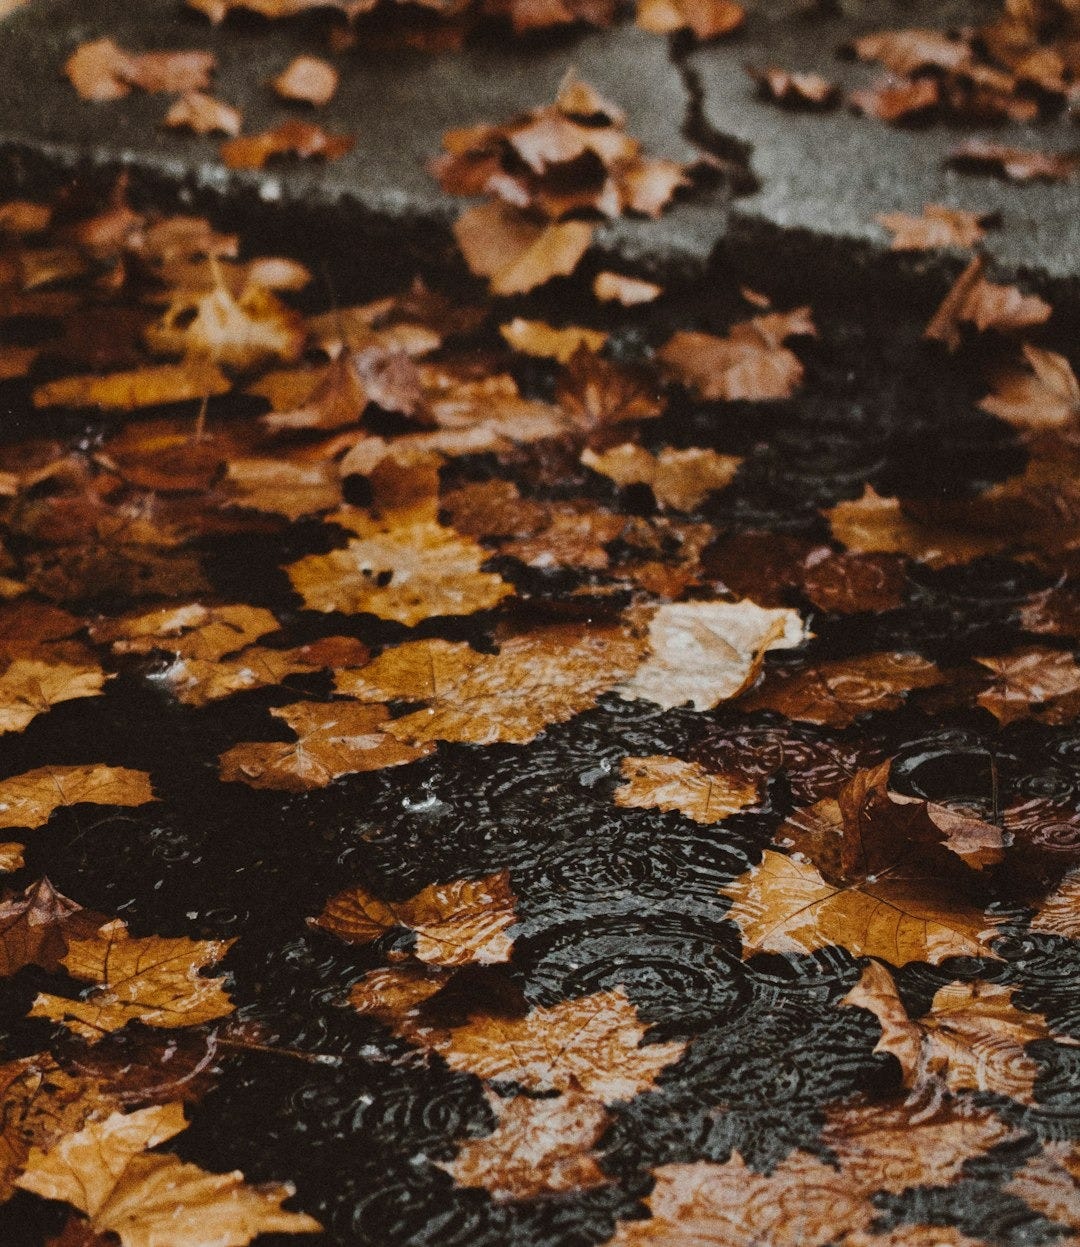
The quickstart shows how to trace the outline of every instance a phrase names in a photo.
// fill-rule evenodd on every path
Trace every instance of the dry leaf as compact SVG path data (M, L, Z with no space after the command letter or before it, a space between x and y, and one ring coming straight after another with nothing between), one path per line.
M695 822L706 825L714 824L747 807L757 804L760 795L757 784L738 775L709 772L700 764L664 755L645 757L625 757L620 765L625 782L614 793L615 804L624 808L654 808L666 811L678 810Z
M594 279L592 287L595 297L602 302L615 302L627 307L636 306L653 301L663 293L663 288L651 282L605 270L598 273Z
M499 332L512 350L535 357L554 359L561 363L566 363L581 349L596 353L604 347L608 337L606 333L577 326L555 328L541 321L529 321L519 317L499 327Z
M706 448L665 449L656 454L631 443L622 443L599 454L587 447L580 460L585 466L609 478L621 487L638 484L649 485L660 509L672 508L683 511L695 511L711 493L722 489L731 483L743 460L739 457L721 454Z
M391 732L385 707L360 705L348 702L301 702L271 709L271 714L287 723L299 738L294 742L258 742L238 744L221 755L220 775L224 782L242 782L254 787L298 792L325 787L340 776L406 764L431 753L433 746L405 744Z
M109 410L133 410L138 408L203 399L227 393L231 387L229 382L217 367L201 359L191 359L179 364L161 364L110 374L67 377L39 385L33 391L34 407L98 407Z
M89 1217L94 1232L115 1233L124 1247L244 1247L260 1234L317 1232L323 1228L312 1216L282 1210L281 1203L295 1192L289 1186L249 1187L240 1171L215 1175L166 1153L150 1153L148 1149L175 1136L187 1126L182 1104L176 1103L141 1109L129 1114L115 1113L51 1144L46 1150L35 1148L17 1185L47 1199L67 1202Z
M352 888L330 899L320 917L309 920L310 924L327 930L350 943L367 944L398 926L415 932L414 955L423 962L439 966L458 966L473 963L486 964L509 961L513 941L505 933L515 924L514 899L506 870L482 879L463 879L444 884L433 884L406 901L391 903L379 900L361 887Z
M636 25L655 34L669 34L688 29L701 41L726 35L740 28L746 19L745 9L733 0L636 0Z
M807 636L798 612L785 608L767 609L745 600L738 602L699 602L660 605L649 622L650 657L617 690L624 699L646 699L668 710L689 701L696 710L708 710L744 691L756 677L766 650L797 647Z
M591 242L594 226L583 222L535 223L517 209L501 203L491 203L468 209L454 223L455 237L471 272L488 279L491 294L501 296L525 293L557 276L567 276L575 269Z
M953 247L970 248L983 238L988 220L987 214L968 211L939 204L927 204L919 217L903 213L879 214L876 219L892 234L891 251L919 251Z
M768 674L761 685L744 698L742 705L748 711L772 708L792 719L838 728L848 727L864 712L896 709L903 703L905 694L913 689L932 687L943 683L943 677L934 664L916 654L886 652L827 662L789 672L782 669Z
M138 54L125 51L108 38L78 46L65 63L64 72L82 98L96 103L122 98L135 86L149 92L182 93L207 89L217 60L210 52L192 51L159 52Z
M190 91L181 96L168 110L163 123L167 127L175 129L185 129L201 135L217 133L233 136L239 135L242 125L242 114L238 109L202 92Z
M294 58L282 72L273 79L271 85L277 94L286 99L306 102L318 106L327 105L338 89L339 77L337 70L325 60L309 55L301 55Z
M1070 152L1051 152L1020 149L973 138L952 149L948 162L959 170L995 173L1011 181L1024 182L1036 180L1067 181L1080 169L1080 155Z
M757 84L762 97L787 107L799 109L822 110L830 108L839 100L839 90L836 84L815 73L791 71L775 66L759 69L747 65L747 72Z
M194 941L186 938L130 937L119 919L103 927L96 938L70 940L62 963L72 978L95 985L93 990L76 1000L40 992L29 1015L60 1022L91 1043L135 1020L149 1026L167 1028L196 1025L230 1014L235 1008L222 988L225 979L203 977L198 971L219 961L232 945L232 940Z
M463 1142L453 1162L441 1164L459 1186L484 1188L496 1202L529 1199L544 1195L585 1190L610 1182L591 1153L609 1124L610 1116L598 1100L572 1089L556 1097L539 1099L520 1095L507 1099L489 1094L489 1100L498 1122L492 1135Z
M183 354L193 359L243 369L276 360L294 360L301 354L306 338L301 318L265 287L249 283L237 297L222 283L207 291L182 291L174 297L159 322L148 327L146 337L151 349L166 354Z
M398 739L415 743L438 740L488 744L498 741L523 744L533 739L549 725L565 721L596 704L596 700L634 670L642 655L643 643L626 628L557 624L503 640L498 654L481 654L464 644L435 640L414 641L385 651L365 669L337 677L337 691L367 701L423 701L426 708L404 715L386 726Z
M47 879L41 879L23 892L0 903L0 976L10 976L25 966L33 964L55 973L66 954L71 940L93 938L102 924L108 921L107 916L87 910L55 890Z
M1006 369L993 378L994 391L979 402L981 408L1021 428L1037 430L1077 424L1080 419L1080 383L1069 361L1062 355L1024 343L1022 347L1028 370Z
M221 159L226 166L233 169L261 169L273 156L294 155L301 158L321 158L328 161L340 159L353 149L356 140L350 135L330 133L318 125L298 120L289 120L269 131L233 138L222 144L220 151Z
M104 805L135 806L155 800L147 772L99 764L94 765L46 766L0 781L0 828L22 827L33 828L44 826L57 808L84 803Z

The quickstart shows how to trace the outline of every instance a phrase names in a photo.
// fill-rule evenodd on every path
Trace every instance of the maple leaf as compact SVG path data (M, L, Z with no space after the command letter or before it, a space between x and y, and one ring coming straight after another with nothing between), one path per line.
M23 893L0 903L0 976L10 976L26 965L35 964L49 971L55 971L66 954L71 940L95 937L100 926L108 921L107 916L87 910L55 890L47 879L41 879L27 888Z
M513 943L505 933L515 923L514 900L506 870L484 878L455 880L446 884L432 884L404 902L389 903L381 901L359 886L332 897L318 918L308 920L310 924L327 930L350 943L367 944L398 926L415 932L414 955L423 962L439 966L457 966L472 963L486 964L508 961Z
M1013 988L985 982L953 983L937 989L927 1014L915 1020L908 1017L889 971L872 961L857 985L841 1002L867 1009L879 1019L883 1032L874 1052L892 1053L900 1064L906 1086L917 1086L941 1079L951 1091L979 1091L999 1094L1031 1104L1034 1084L1042 1067L1024 1051L1028 1043L1051 1038L1045 1020L1036 1014L1020 1011L1012 1004Z
M1080 666L1069 652L1030 646L999 657L989 658L975 658L975 662L988 669L994 678L990 687L978 694L976 701L995 716L1002 725L1037 714L1036 707L1045 706L1044 717L1053 722L1056 701L1063 701L1068 712L1073 702L1066 700L1080 692Z
M245 10L270 20L293 17L314 9L335 9L351 19L374 8L376 0L186 0L187 6L201 12L217 25L234 9Z
M484 12L509 14L515 34L581 22L600 27L610 26L614 18L615 5L613 0L485 0Z
M48 382L35 387L32 397L35 407L97 407L109 410L134 410L140 408L203 399L227 393L231 387L229 381L217 367L203 359L191 359L178 364L155 365L103 375L72 376Z
M309 55L301 55L294 58L270 83L278 95L286 99L306 102L318 106L327 105L338 89L339 77L336 69L326 61Z
M543 1195L590 1189L611 1182L591 1154L611 1120L603 1105L592 1097L570 1089L557 1097L540 1099L517 1095L509 1099L489 1094L488 1099L497 1120L494 1132L486 1138L465 1140L452 1163L438 1162L459 1186L484 1188L496 1202L534 1198Z
M987 956L992 923L980 910L957 898L955 892L934 879L910 878L898 873L877 880L839 886L828 883L814 866L767 849L760 864L721 890L733 903L728 915L740 927L746 956L759 952L806 953L834 944L846 948L854 957L874 956L900 966L914 960L938 963L952 956Z
M959 322L971 322L981 332L991 329L1004 332L1025 328L1045 322L1051 316L1052 306L1038 296L1025 296L1015 287L997 285L983 280L982 275L986 260L980 255L973 258L946 295L924 332L924 338L943 342L951 351L957 349L961 342Z
M358 982L349 997L354 1007L387 1023L399 1035L440 1055L452 1069L468 1072L484 1080L513 1081L528 1090L540 1092L577 1090L606 1103L630 1098L652 1086L658 1073L681 1056L686 1045L680 1041L642 1045L648 1029L638 1019L636 1009L621 987L544 1007L534 1007L519 1018L474 1014L461 1026L441 1027L427 1023L417 1010L443 985L441 980L420 979L406 971L375 971Z
M789 108L813 110L823 110L833 107L839 98L839 89L835 84L816 73L789 71L774 65L763 69L747 65L746 71L758 86L760 94L765 98Z
M204 978L198 971L221 960L234 940L193 941L184 937L130 937L119 919L102 928L94 938L69 940L68 951L60 961L71 977L95 986L79 1000L39 992L29 1015L60 1022L91 1043L135 1020L152 1027L173 1027L195 1025L229 1014L235 1008L222 988L223 978Z
M161 651L196 660L213 661L243 649L251 642L279 628L277 618L267 609L243 604L207 606L197 601L132 613L118 618L101 620L91 626L91 634L95 641L110 645L114 654L148 654Z
M285 568L293 585L311 610L368 613L413 626L421 620L444 615L466 615L492 608L514 591L499 575L480 570L488 554L479 544L437 523L423 506L416 509L389 510L379 520L360 509L344 509L326 517L357 534L345 548L303 558Z
M173 298L160 321L148 327L146 337L151 349L166 354L181 354L239 369L245 369L273 360L292 360L299 356L306 341L301 317L290 309L268 289L251 283L237 296L222 282L209 291L180 292Z
M707 825L714 824L747 807L757 804L760 794L756 783L737 775L709 772L701 764L663 755L644 757L625 757L619 765L625 781L614 793L615 803L624 808L654 808L666 811L677 810L696 822Z
M708 40L726 35L739 29L745 22L746 10L733 0L636 0L635 21L639 27L655 34L669 34L688 29L700 40Z
M626 627L567 625L548 626L502 640L498 654L481 654L464 644L435 639L412 642L387 650L361 671L341 673L336 680L337 691L367 701L400 700L429 703L425 708L399 717L387 725L386 730L400 740L416 743L443 740L488 744L500 741L522 744L532 740L549 725L565 721L596 704L596 699L633 671L642 656L642 642Z
M980 401L979 407L1021 428L1038 430L1076 424L1080 419L1080 383L1069 361L1062 355L1024 343L1022 350L1028 368L1024 370L1007 369L996 374L993 380L994 391Z
M86 802L104 805L137 806L154 800L148 773L127 768L96 765L46 766L0 781L0 828L19 827L36 828L44 825L57 808Z
M567 363L580 348L590 352L598 352L607 341L607 333L576 326L555 328L541 321L529 321L519 317L499 327L500 335L514 351L536 357L557 359L560 363Z
M914 689L931 687L943 683L943 677L934 664L918 655L900 652L885 652L821 663L789 673L782 670L769 673L762 684L743 699L742 705L746 710L773 709L792 719L840 728L850 726L862 713L895 709L903 703L905 694Z
M98 664L91 660L76 663L43 661L38 659L15 658L0 675L0 732L21 731L35 718L61 702L100 695L108 677Z
M296 734L296 742L255 742L235 745L220 756L220 775L224 782L243 782L252 787L299 791L325 787L340 776L406 764L429 754L434 746L406 744L391 732L386 708L345 702L301 702L271 709L272 716L283 719Z
M1051 152L1021 149L973 138L952 149L948 162L959 170L996 173L1011 181L1022 182L1038 180L1053 181L1068 181L1080 168L1080 155L1069 152Z
M658 352L658 358L678 380L706 399L765 401L790 397L801 385L804 373L802 362L782 343L790 336L801 335L816 336L808 307L786 313L770 313L733 326L726 337L694 332L677 331Z
M868 33L852 41L850 48L858 58L865 61L878 61L895 74L908 75L928 66L946 70L956 70L966 67L972 58L970 46L963 40L954 39L939 30L912 28Z
M242 115L240 110L203 92L189 91L182 95L170 108L166 114L163 123L168 128L189 130L200 135L219 133L234 137L239 134L242 126Z
M803 1153L793 1153L768 1175L755 1172L736 1151L725 1165L705 1162L659 1165L653 1171L657 1183L645 1200L652 1217L647 1220L621 1220L606 1247L743 1247L753 1242L773 1247L824 1247L849 1233L867 1227L876 1213L865 1190L853 1186L836 1169Z
M31 1153L25 1172L16 1185L45 1198L69 1203L87 1216L94 1232L116 1234L124 1247L206 1247L210 1243L224 1247L244 1247L261 1233L314 1233L323 1227L309 1215L284 1211L280 1205L295 1192L290 1186L250 1187L239 1172L212 1174L171 1154L151 1153L147 1150L173 1137L187 1127L182 1104L172 1103L108 1116Z
M583 348L573 354L557 380L556 399L561 410L566 413L576 427L591 437L605 438L623 424L660 417L665 408L665 400L647 374L606 360Z
M273 157L281 155L294 155L301 158L321 158L327 161L340 159L351 151L356 143L354 137L347 134L334 134L313 123L297 120L289 120L270 130L251 135L243 135L227 140L220 148L221 160L230 169L260 169Z
M340 506L342 502L340 474L335 463L316 460L309 462L286 461L278 458L249 457L231 460L227 465L226 479L233 492L229 500L233 505L252 510L283 515L290 520L327 511Z
M984 237L986 228L994 219L991 215L954 208L946 205L930 203L924 206L921 215L915 216L904 213L879 214L875 219L892 234L891 251L917 251L956 247L967 248L973 246Z
M599 454L587 447L580 461L592 470L606 476L621 487L637 484L649 485L659 507L688 511L696 510L710 493L723 489L732 481L742 462L740 457L720 454L707 448L665 449L656 454L631 443L622 443Z
M1041 1152L1031 1157L1011 1178L1004 1188L1005 1192L1020 1198L1029 1206L1060 1226L1069 1227L1075 1236L1077 1209L1080 1205L1080 1159L1075 1143L1053 1141L1047 1143Z
M660 605L651 615L648 635L650 652L644 663L616 690L625 700L646 699L668 710L689 701L696 710L706 710L737 696L755 680L766 650L797 647L806 637L803 621L796 611L786 608L763 608L746 599L739 602L698 602Z
M469 209L458 217L454 225L454 235L471 272L488 279L491 293L499 296L525 293L557 276L566 276L573 272L592 241L593 225L578 221L555 223L534 222L521 211L509 205L494 202Z
M653 301L663 293L663 288L655 283L606 270L602 270L593 280L592 289L595 296L600 302L615 302L627 307L639 305Z
M890 124L914 124L925 119L942 105L942 87L935 78L921 77L913 80L903 79L885 79L872 87L851 92L848 97L849 103L859 112Z
M1060 935L1072 939L1080 939L1080 871L1072 871L1063 878L1057 888L1040 902L1030 923L1030 929L1037 932Z
M159 52L138 54L125 51L108 38L78 46L65 63L64 72L82 98L94 102L113 100L126 96L134 85L148 92L182 93L202 90L209 86L210 77L216 65L216 58L210 52L192 51Z

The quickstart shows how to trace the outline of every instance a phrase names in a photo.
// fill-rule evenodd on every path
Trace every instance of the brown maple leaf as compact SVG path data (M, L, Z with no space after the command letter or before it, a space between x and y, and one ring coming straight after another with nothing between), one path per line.
M816 336L809 308L799 308L787 313L768 313L733 326L726 338L704 333L678 331L658 352L658 357L674 377L705 399L765 401L790 397L801 385L804 373L802 363L783 343L790 336Z
M976 697L977 703L990 711L1002 725L1041 714L1053 722L1056 702L1060 701L1068 714L1080 689L1080 668L1070 652L1030 646L999 657L974 659L978 663L989 670L993 677L993 683Z
M220 775L224 782L242 782L256 788L304 791L327 786L340 776L406 764L431 753L431 744L408 745L392 732L385 707L339 702L301 702L271 709L271 715L284 720L297 736L296 742L254 742L235 745L220 756Z
M762 97L789 108L813 110L825 110L836 104L839 98L839 90L836 84L815 73L791 71L775 66L762 69L747 65L746 71L757 85Z
M201 135L219 133L234 137L239 134L242 126L242 115L239 109L200 91L187 91L173 104L166 114L163 123L167 128L188 130Z
M21 731L35 718L61 702L100 695L108 678L98 663L91 659L75 662L54 662L28 658L15 658L0 675L0 732Z
M899 79L887 78L868 88L852 91L847 100L857 111L890 124L916 124L924 120L942 105L942 87L936 79L927 76L913 79Z
M1062 355L1027 344L1022 347L1027 369L1009 368L998 372L993 378L993 392L978 403L981 408L1021 428L1036 430L1075 425L1080 419L1080 384L1070 362Z
M241 650L255 640L278 629L278 620L268 609L242 604L208 606L197 601L136 612L118 618L97 620L90 628L94 641L110 645L113 654L147 654L160 651L195 660L214 661Z
M212 53L199 51L156 52L139 54L126 51L108 38L80 45L66 61L64 71L82 99L99 102L123 98L134 86L149 92L183 93L203 90L209 86L211 74L216 66L216 59Z
M848 727L864 712L897 709L908 691L940 685L944 679L934 664L918 655L900 652L886 652L826 662L791 671L782 669L769 673L762 684L744 698L742 704L746 710L773 709L793 719L838 728Z
M901 605L904 599L906 584L902 560L892 555L837 552L818 547L804 557L800 578L802 591L812 604L830 613L853 614L868 612L882 613Z
M317 157L327 161L337 160L348 154L355 145L355 138L347 134L334 134L313 123L293 119L286 121L274 128L257 134L237 136L223 143L220 150L221 161L230 169L261 169L273 156L292 155L305 159Z
M1030 929L1037 932L1060 935L1070 939L1080 939L1080 870L1074 870L1067 874L1053 891L1038 904L1030 924Z
M746 12L742 5L731 0L636 0L635 21L639 27L655 34L672 34L678 31L690 30L698 40L707 40L724 36L738 30L745 22Z
M486 13L509 16L515 33L519 34L530 31L583 23L603 28L612 25L615 13L615 0L484 0L483 8Z
M604 331L593 330L578 326L554 327L542 321L531 321L519 317L499 326L499 332L511 349L520 353L541 358L551 358L565 364L580 350L594 353L600 351L606 343L608 335Z
M596 704L596 699L632 672L642 658L643 642L625 627L570 625L548 626L502 640L498 654L482 654L461 643L433 640L415 641L385 651L366 668L337 677L338 691L368 702L399 700L428 703L424 708L398 717L385 728L401 741L416 743L444 740L484 744L497 742L528 743L549 725L565 721Z
M988 172L997 174L1011 181L1024 182L1037 180L1054 181L1068 181L1080 168L1080 155L1072 152L1054 152L1020 149L979 139L970 139L955 147L950 154L949 163L962 171Z
M653 282L620 274L604 269L593 280L592 289L595 296L600 302L615 302L627 307L636 306L653 301L663 293L663 288Z
M640 484L650 486L659 508L686 511L696 510L710 494L724 488L731 483L742 462L740 457L720 454L708 448L664 449L656 454L631 443L622 443L600 453L586 447L580 461L592 470L612 480L621 487Z
M296 56L270 83L276 93L285 99L305 102L318 106L327 105L338 89L339 77L337 70L327 61L308 55Z
M535 1098L519 1095L509 1099L489 1094L488 1099L498 1123L489 1137L465 1140L452 1163L440 1163L459 1186L484 1188L496 1202L534 1198L538 1196L591 1189L610 1182L591 1153L611 1121L603 1105L592 1097L571 1089L554 1098Z
M151 1153L149 1149L179 1134L187 1125L182 1104L172 1103L109 1116L32 1152L17 1186L47 1199L67 1202L87 1216L94 1232L117 1234L123 1247L148 1247L167 1242L170 1247L205 1247L210 1242L243 1247L262 1233L301 1233L321 1231L321 1224L306 1214L285 1211L280 1205L294 1193L292 1186L250 1186L239 1171L216 1175L167 1153Z
M1077 1227L1077 1210L1080 1206L1080 1159L1075 1142L1048 1142L1042 1151L1029 1159L1012 1177L1004 1188L1005 1192L1019 1198L1058 1225L1068 1227L1075 1239Z
M87 910L55 890L46 878L30 885L23 893L0 902L0 976L11 976L25 966L33 964L52 972L56 971L67 952L70 940L93 938L108 918L104 915Z
M696 822L706 825L714 824L743 809L757 804L760 796L758 784L738 775L710 772L700 764L665 755L654 755L646 757L625 757L620 765L625 782L614 792L615 803L624 808L653 808L665 811L677 810Z
M186 938L130 937L123 923L117 920L102 927L94 937L71 939L61 963L72 978L94 985L93 990L77 1000L39 992L29 1015L60 1022L91 1043L134 1020L159 1029L195 1025L229 1014L235 1008L221 987L225 979L202 977L200 970L221 960L234 940L194 941Z
M136 806L155 800L147 772L97 763L93 765L45 766L0 781L0 828L21 827L34 828L44 826L57 808L84 803L105 805Z
M172 403L205 399L227 393L231 387L230 382L215 365L201 358L193 358L182 363L153 365L104 375L94 374L61 378L35 387L32 398L35 407L97 407L109 410L129 410Z
M876 220L892 234L891 251L920 251L953 247L970 248L984 237L986 229L995 219L992 214L974 212L932 203L924 206L919 217L900 212L877 215Z
M956 70L966 67L973 57L967 41L953 38L941 31L929 29L911 28L873 32L853 40L849 47L860 60L879 62L896 74L907 75L928 67L946 70Z
M432 884L406 901L391 903L379 900L362 887L351 888L330 899L319 918L309 919L309 924L327 930L350 943L368 944L394 928L405 928L415 933L414 953L422 962L439 966L458 966L472 963L487 964L508 961L513 943L505 932L515 924L514 899L506 870L482 879L459 879L446 884Z
M556 401L577 428L599 444L626 432L620 426L633 422L658 418L663 412L667 403L652 378L647 373L602 358L583 348L575 352L559 376L556 386Z
M499 296L525 293L557 276L566 276L573 272L592 241L593 225L578 221L558 223L534 222L520 210L509 205L495 202L468 209L454 223L455 237L471 272L488 279L490 292Z
M648 636L650 652L644 663L616 689L624 699L646 699L668 710L689 701L696 710L707 710L738 695L755 680L767 649L798 647L806 637L803 621L796 611L786 608L763 608L748 600L737 602L692 602L660 605L650 616Z

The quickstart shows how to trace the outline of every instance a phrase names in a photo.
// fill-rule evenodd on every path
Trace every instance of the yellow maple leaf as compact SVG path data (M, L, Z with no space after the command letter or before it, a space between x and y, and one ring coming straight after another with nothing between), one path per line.
M35 828L44 825L57 808L83 803L107 805L137 806L154 800L149 775L143 771L100 764L40 767L0 782L0 828L19 827Z
M654 808L666 811L677 810L698 823L707 825L716 823L757 801L759 794L756 783L738 776L713 773L696 763L665 755L654 755L645 757L627 757L619 764L626 782L615 791L615 803L624 808Z

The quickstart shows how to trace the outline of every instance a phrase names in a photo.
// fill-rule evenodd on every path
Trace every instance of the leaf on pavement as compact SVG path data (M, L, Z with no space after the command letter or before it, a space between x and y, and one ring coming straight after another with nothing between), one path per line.
M984 237L986 228L991 218L984 214L932 203L924 206L919 217L899 212L880 215L875 219L893 235L890 249L894 251L922 251L953 247L970 248Z
M602 349L608 336L605 332L577 326L556 328L542 321L532 321L517 316L511 321L499 326L499 333L511 348L520 353L540 358L551 358L565 364L581 349L595 353Z
M309 122L293 119L284 122L272 129L255 134L235 136L222 144L220 151L222 162L230 169L262 169L272 157L291 155L305 159L317 157L327 161L338 160L350 152L356 144L353 135L332 133L319 126Z
M67 377L43 383L33 390L34 407L96 407L107 410L127 411L170 403L195 401L228 393L231 384L216 366L202 359L195 358L176 364L159 364L110 374Z
M687 29L700 41L721 37L737 30L745 23L746 12L742 5L730 0L636 0L635 22L643 29L655 34L670 34Z
M214 54L203 51L185 51L134 53L125 50L108 38L79 45L65 63L64 72L81 97L92 102L101 102L123 98L134 87L150 92L182 93L207 89L216 63Z
M79 663L41 661L37 659L15 658L0 675L0 732L21 731L36 717L63 702L101 695L108 676L97 663L89 659Z
M278 620L269 610L240 603L208 606L196 601L138 612L111 619L102 619L91 626L91 634L95 641L110 645L114 654L147 654L160 651L195 660L214 661L241 650L260 637L278 630Z
M594 227L586 222L572 221L559 223L535 222L518 209L502 203L493 202L465 210L454 224L454 234L471 273L488 279L491 294L501 296L525 293L557 276L567 276L572 273L590 245Z
M276 93L283 98L305 102L318 106L327 105L338 89L339 75L334 66L322 59L308 55L296 56L273 80L271 84Z
M219 133L234 137L239 134L242 126L242 115L239 109L200 91L189 91L182 95L170 108L166 114L163 123L167 128L188 130L201 135Z
M1009 368L998 372L993 378L993 391L978 403L982 409L1021 428L1035 430L1075 425L1080 421L1080 383L1067 357L1024 343L1023 354L1028 367L1024 369Z
M606 270L597 273L592 286L594 295L600 302L615 302L627 307L635 306L653 301L663 293L663 288L655 283Z

